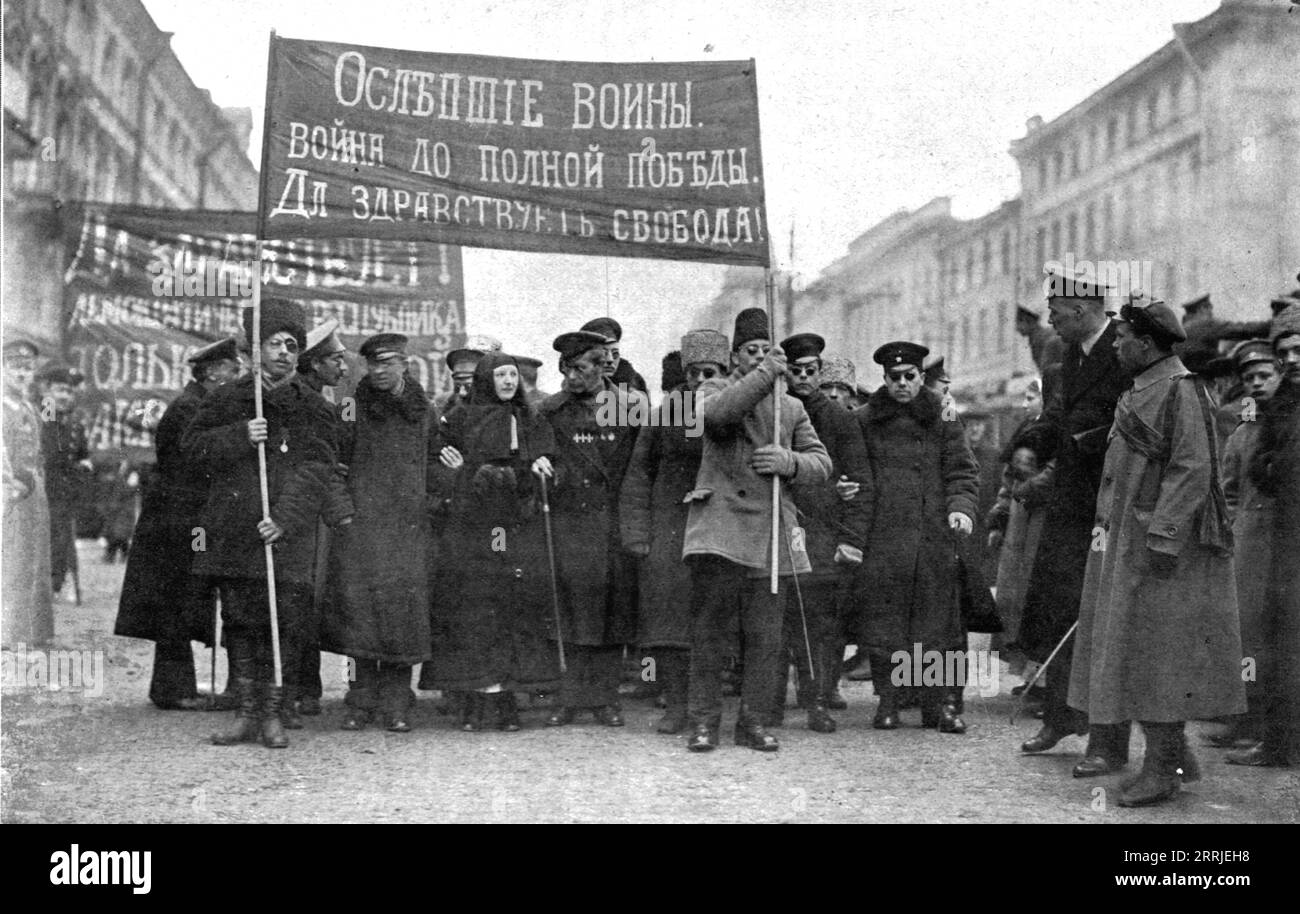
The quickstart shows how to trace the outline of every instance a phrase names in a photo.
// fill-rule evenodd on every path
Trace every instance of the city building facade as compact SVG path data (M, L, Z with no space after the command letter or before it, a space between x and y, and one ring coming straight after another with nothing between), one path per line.
M5 115L4 198L4 324L19 327L57 349L60 339L65 206L72 202L124 203L165 208L251 211L256 206L257 172L247 153L253 120L249 109L223 109L194 84L169 45L171 34L160 30L139 0L100 3L89 0L4 0L3 98Z

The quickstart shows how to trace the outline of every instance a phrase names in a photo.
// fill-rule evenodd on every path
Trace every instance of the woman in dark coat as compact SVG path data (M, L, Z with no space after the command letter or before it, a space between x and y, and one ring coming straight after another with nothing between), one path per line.
M528 404L514 356L490 351L476 366L469 402L455 407L439 422L439 452L442 465L457 469L446 536L447 560L441 580L449 594L435 601L433 657L422 670L421 687L466 693L462 707L462 729L473 731L492 725L511 732L520 728L514 690L555 690L559 684L558 657L549 642L547 617L552 605L545 539L532 470L534 464L548 463L556 448L550 425Z
M405 337L387 332L370 338L360 348L369 372L356 387L354 421L344 421L340 460L347 468L347 489L354 517L331 535L329 568L322 614L321 649L349 656L355 673L346 700L350 710L342 728L352 730L363 728L378 710L387 729L394 732L409 732L408 713L415 700L410 687L412 667L430 657L429 580L432 539L430 516L430 465L435 462L433 412L422 386L406 371Z
M945 420L942 400L923 386L905 403L890 394L896 382L889 374L890 384L879 388L864 407L853 414L863 431L874 482L873 518L857 593L859 641L869 653L874 687L881 701L874 725L886 730L898 726L894 653L901 651L911 658L915 652L965 650L958 598L957 562L953 530L954 515L964 515L967 534L973 526L978 496L978 470L957 418ZM923 724L944 724L946 733L965 730L956 714L958 684L948 683L922 692ZM888 344L876 353L876 360L901 376L920 363L913 344ZM912 676L903 678L902 684L922 685L909 659Z

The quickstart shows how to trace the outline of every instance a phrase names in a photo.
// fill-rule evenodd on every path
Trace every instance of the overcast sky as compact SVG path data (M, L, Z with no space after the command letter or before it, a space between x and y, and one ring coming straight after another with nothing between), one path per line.
M1007 150L1031 115L1057 116L1170 40L1172 23L1201 19L1219 5L1217 0L1082 0L1070 3L1012 0L993 2L828 2L701 0L526 2L519 0L347 0L143 0L161 29L176 33L171 44L194 80L221 105L252 107L259 135L265 91L268 34L439 52L579 60L650 61L754 58L757 66L768 223L783 240L795 229L794 269L811 279L863 231L900 208L916 208L935 196L952 195L956 216L977 217L1018 192L1017 169ZM723 267L642 260L465 250L468 329L501 337L507 348L549 358L549 339L607 310L625 326L623 351L654 384L661 354L676 346L693 311L719 290ZM782 243L777 258L786 267L789 254Z

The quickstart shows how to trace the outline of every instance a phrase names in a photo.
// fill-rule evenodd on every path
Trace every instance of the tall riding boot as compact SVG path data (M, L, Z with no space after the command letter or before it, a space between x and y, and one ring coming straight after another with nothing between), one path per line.
M212 735L211 740L214 745L232 745L244 742L255 742L260 734L260 712L255 687L256 660L252 643L245 633L228 632L227 645L230 683L228 687L233 692L238 703L234 726L228 731Z
M890 669L883 655L871 655L869 658L871 678L878 701L878 706L873 721L874 729L891 730L896 729L901 725L897 701L897 693L890 679Z
M663 694L667 701L666 710L656 729L658 733L670 735L681 733L687 727L687 710L689 666L689 653L681 649L663 649L659 653L661 659L659 669L663 684Z
M843 658L845 646L837 636L827 648L828 657L830 662L827 670L826 695L826 703L829 710L844 710L848 707L847 702L840 693L840 684L843 672Z
M304 728L299 714L297 702L302 690L299 686L284 686L284 698L281 704L280 719L285 730L294 730Z
M1180 784L1178 771L1184 760L1184 736L1182 723L1165 723L1141 722L1146 739L1146 752L1141 772L1136 780L1122 789L1118 804L1122 807L1135 807L1158 804L1172 798L1178 793Z
M808 688L810 703L808 707L808 728L814 732L831 733L836 731L838 725L829 712L829 697L834 684L831 679L831 672L834 665L832 652L823 641L819 646L814 673L815 678Z
M269 748L286 748L288 743L281 717L284 700L284 687L267 683L261 685L263 693L261 738L263 745Z

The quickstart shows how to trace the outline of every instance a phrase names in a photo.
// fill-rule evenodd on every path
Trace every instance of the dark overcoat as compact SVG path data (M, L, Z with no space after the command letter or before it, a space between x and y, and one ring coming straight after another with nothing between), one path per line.
M216 578L266 579L265 548L256 527L262 518L257 449L248 442L247 423L255 417L253 378L248 375L207 395L181 438L182 459L210 478L209 492L199 516L204 542L191 567L192 574ZM268 439L265 446L271 519L286 531L273 547L277 585L311 585L318 515L336 462L338 427L332 407L295 374L285 383L263 392L264 414L268 424Z
M1120 365L1114 348L1115 324L1110 323L1085 357L1079 343L1068 345L1059 380L1041 417L1022 433L1019 441L1036 453L1040 465L1053 461L1052 483L1044 507L1043 527L1026 594L1020 641L1028 657L1042 663L1077 619L1107 438L1119 397L1131 381Z
M625 394L606 382L605 395L579 399L566 391L550 396L541 405L540 412L551 425L556 441L556 480L550 497L560 589L564 641L584 646L609 646L634 642L636 635L636 561L620 545L618 519L618 494L635 445L638 428L598 420L598 411L610 416L626 415L626 408L618 406Z
M553 604L537 481L530 467L542 455L554 459L555 445L551 426L528 406L517 415L518 453L511 457L493 457L476 445L474 408L459 405L439 421L437 450L449 445L460 451L465 463L454 475L439 584L442 591L433 600L433 654L421 670L421 688L467 691L498 684L518 690L555 689L559 683L558 656L551 641ZM510 472L496 474L488 484L474 482L481 468L488 464ZM518 396L522 407L526 404L522 390Z
M805 542L812 568L809 576L814 579L839 580L841 574L853 566L835 564L834 557L840 543L864 550L870 525L874 491L871 469L861 428L851 413L818 389L806 397L799 397L817 434L832 462L829 480L819 484L794 484L792 492L801 526L805 529ZM842 500L835 489L841 475L860 485L859 493L850 502Z
M1269 575L1264 570L1272 566L1276 498L1258 486L1249 471L1259 446L1262 424L1257 415L1250 421L1242 421L1228 438L1224 453L1223 482L1225 498L1233 521L1234 552L1233 561L1236 580L1243 657L1255 659L1257 671L1265 664L1270 645L1265 637L1265 617ZM1246 680L1247 695L1253 705L1257 701L1259 680L1257 675Z
M640 431L620 494L619 514L622 543L627 548L646 546L650 551L642 561L640 571L638 642L643 647L690 648L690 573L682 558L682 546L690 505L686 495L694 489L703 450L702 439L685 420L685 403L694 404L694 393L681 384L658 409L655 422ZM679 402L684 405L681 411L674 405Z
M432 547L430 462L435 459L434 410L418 382L408 374L399 397L375 388L368 377L357 383L353 421L343 421L339 462L346 467L346 486L353 520L332 530L324 599L321 608L320 649L356 658L411 665L424 661L431 655L430 590Z
M945 418L942 400L926 387L908 404L897 403L883 386L853 416L858 422L865 442L873 483L872 524L867 540L865 559L856 586L856 623L859 641L872 653L891 654L921 644L921 651L964 648L964 632L960 616L956 548L947 515L957 511L974 519L978 496L978 470L957 417Z
M208 390L192 380L166 409L155 431L156 471L153 484L146 489L125 571L114 634L159 641L197 640L211 642L215 603L212 589L191 576L191 567L197 554L193 546L200 515L209 493L210 477L204 465L184 458L181 436L197 414Z

